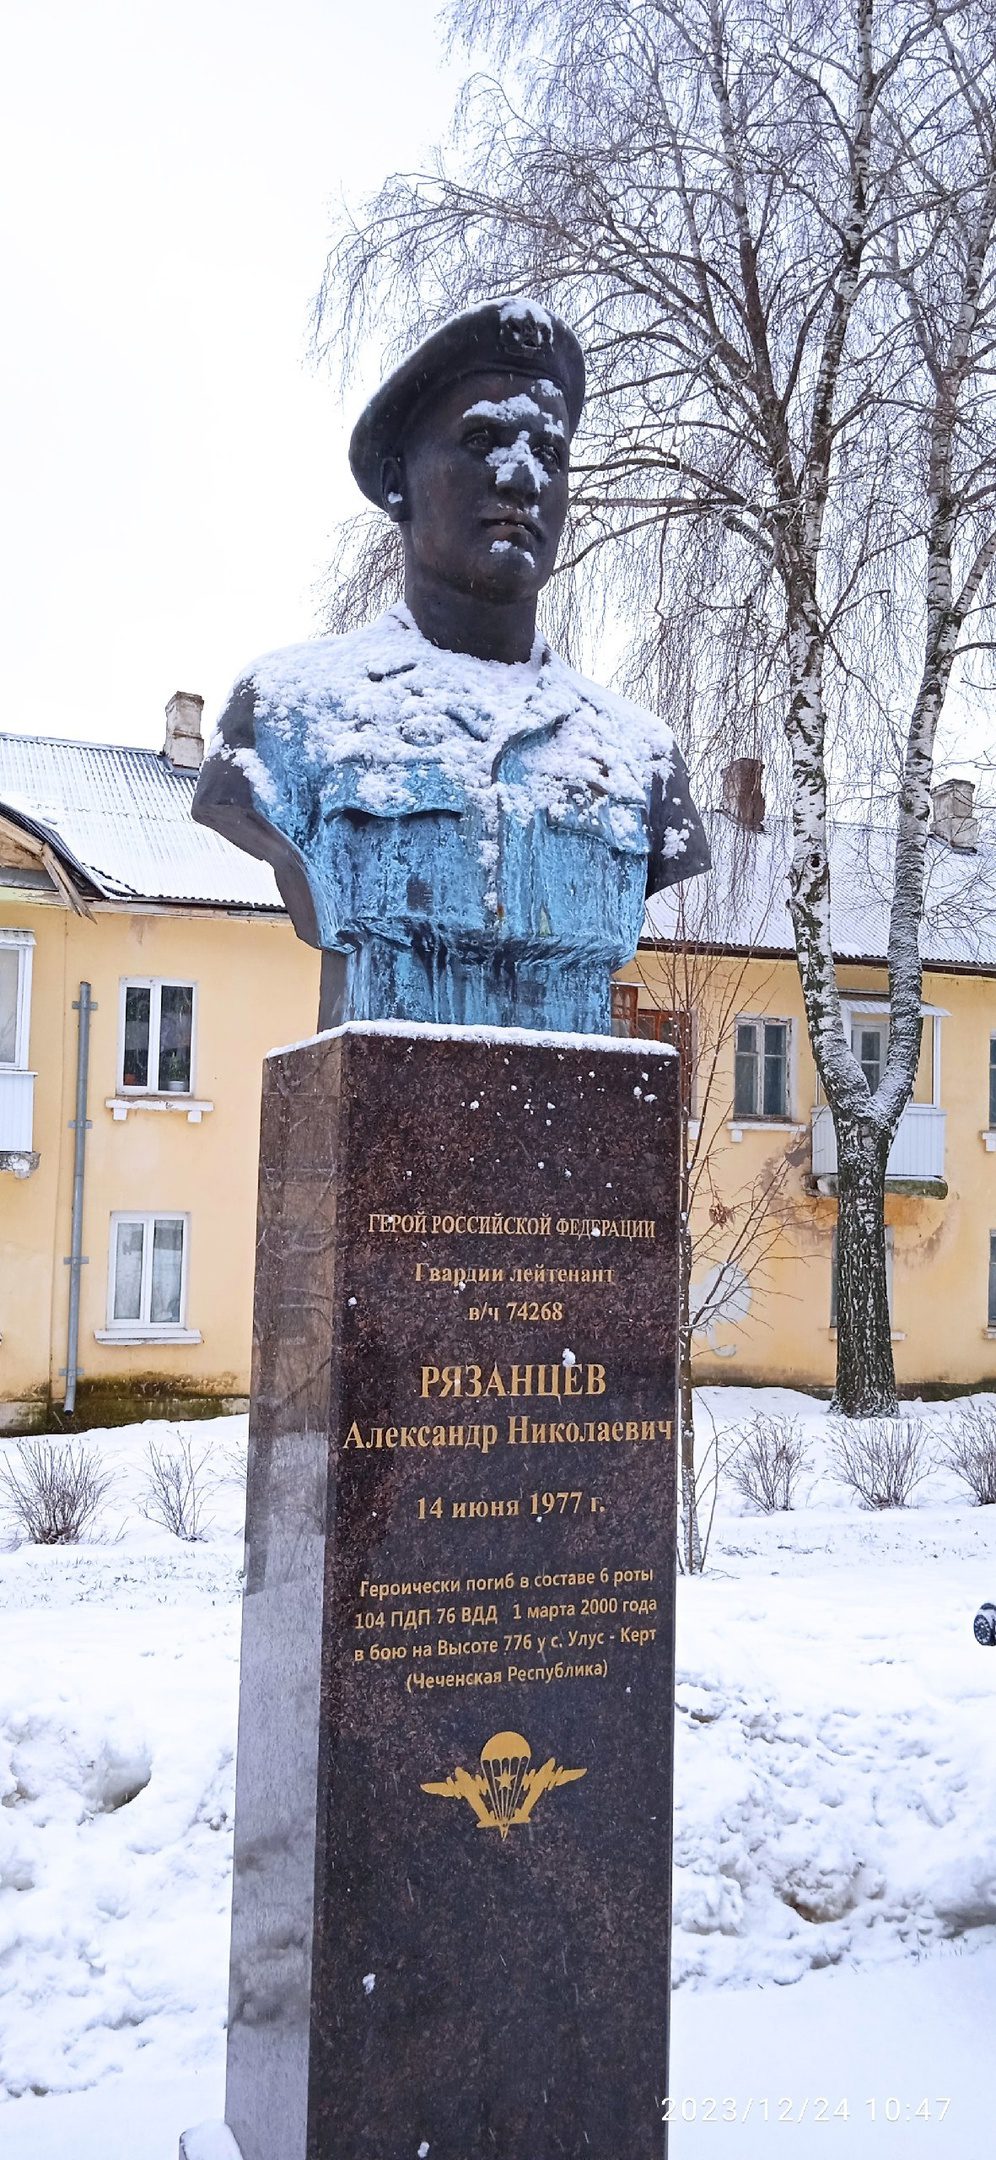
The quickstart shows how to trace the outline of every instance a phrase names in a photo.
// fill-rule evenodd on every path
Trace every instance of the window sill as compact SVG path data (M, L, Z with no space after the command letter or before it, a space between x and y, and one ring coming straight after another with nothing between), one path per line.
M890 1342L895 1343L903 1342L907 1339L906 1332L890 1330ZM838 1337L838 1330L836 1326L831 1326L828 1330L828 1334L831 1341L836 1341Z
M200 1331L173 1327L143 1327L137 1326L112 1329L94 1330L94 1340L102 1345L123 1347L152 1344L180 1346L197 1346L204 1340Z
M105 1106L112 1114L114 1121L125 1122L131 1111L145 1111L183 1113L190 1124L199 1124L204 1114L212 1112L214 1102L178 1093L146 1094L136 1093L116 1096L106 1099Z
M996 1129L988 1128L981 1131L980 1136L987 1152L996 1152Z
M988 1326L982 1329L982 1335L984 1339L991 1341L996 1341L996 1327Z
M805 1127L788 1120L772 1118L741 1118L728 1121L728 1130L733 1143L741 1142L744 1132L783 1132L793 1134L798 1134L805 1131Z

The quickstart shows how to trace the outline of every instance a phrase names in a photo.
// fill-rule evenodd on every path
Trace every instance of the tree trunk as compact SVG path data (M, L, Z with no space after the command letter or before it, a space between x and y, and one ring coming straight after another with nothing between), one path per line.
M895 1413L897 1401L889 1309L884 1208L886 1166L892 1135L870 1119L857 1119L835 1114L838 1165L837 1286L837 1377L832 1409L851 1418Z
M679 1527L680 1563L682 1571L689 1574L702 1572L703 1560L697 1501L693 1396L691 1372L691 1329L682 1326L678 1392L680 1445L679 1452Z
M688 1170L687 1114L683 1107L681 1118L681 1154L680 1169L681 1225L679 1235L678 1423L679 1429L678 1481L679 1519L678 1525L679 1568L689 1574L702 1572L703 1560L697 1503L692 1371L692 1334L690 1300L690 1283L692 1263L692 1242L690 1222L690 1184Z

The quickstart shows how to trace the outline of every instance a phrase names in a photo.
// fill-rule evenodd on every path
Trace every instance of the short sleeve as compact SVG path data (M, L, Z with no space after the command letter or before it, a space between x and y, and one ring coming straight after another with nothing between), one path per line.
M193 820L219 833L228 842L271 866L281 896L299 938L319 949L324 944L305 858L286 827L282 803L263 801L251 775L269 779L258 757L256 735L256 693L251 678L237 684L199 774L191 807Z
M650 827L647 891L650 895L708 870L711 860L710 849L702 821L692 799L687 768L679 750L675 746L667 776L655 770L652 781L649 817Z

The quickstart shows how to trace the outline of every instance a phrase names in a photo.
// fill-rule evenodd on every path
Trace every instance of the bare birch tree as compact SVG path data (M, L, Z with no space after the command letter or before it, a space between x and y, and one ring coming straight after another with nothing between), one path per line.
M921 1028L919 944L935 733L960 666L991 637L996 526L996 13L984 0L454 0L452 31L498 72L469 79L449 152L428 175L395 176L334 247L318 304L319 339L344 354L389 319L399 345L469 300L508 289L546 295L580 330L589 359L591 394L576 453L574 518L549 628L568 641L607 616L628 633L627 682L693 734L700 770L779 738L790 775L794 839L789 896L809 1034L836 1130L839 1178L838 1407L854 1415L891 1410L895 1402L886 1281L884 1197L887 1154L914 1083ZM885 1071L873 1093L844 1033L831 944L828 821L835 744L849 775L860 760L888 790L894 849L888 953L891 1012ZM390 545L370 536L340 569L329 615L335 627L394 587Z
M684 1059L681 1127L678 1400L680 1506L679 1563L683 1572L700 1573L705 1563L707 1536L702 1527L702 1468L696 1446L693 1385L697 1342L727 1316L736 1325L745 1287L753 1306L770 1286L768 1266L783 1233L783 1215L778 1203L789 1181L790 1164L779 1134L773 1141L773 1151L756 1172L736 1179L729 1176L729 1124L733 1117L732 1078L734 1029L749 981L754 1001L766 988L749 955L727 956L707 939L704 898L694 889L676 894L674 935L656 948L644 995L673 1025L667 1029Z

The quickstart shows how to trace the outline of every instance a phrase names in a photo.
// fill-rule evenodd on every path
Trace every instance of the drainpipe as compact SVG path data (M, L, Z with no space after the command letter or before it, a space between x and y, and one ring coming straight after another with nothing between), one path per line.
M87 1115L90 1026L91 1013L98 1008L92 1003L90 983L81 981L78 1001L74 1001L73 1009L77 1014L77 1063L75 1117L71 1124L75 1137L71 1226L71 1251L65 1262L70 1269L67 1364L64 1370L66 1385L63 1410L70 1415L75 1409L77 1380L81 1375L78 1360L81 1269L87 1262L82 1250L86 1134L91 1127Z

